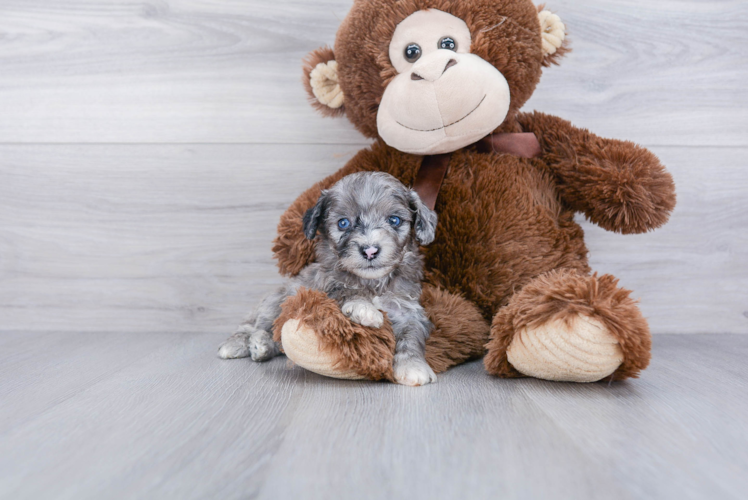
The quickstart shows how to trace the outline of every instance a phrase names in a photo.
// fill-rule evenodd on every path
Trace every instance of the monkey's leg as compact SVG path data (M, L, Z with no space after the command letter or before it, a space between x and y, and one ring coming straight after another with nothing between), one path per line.
M321 292L301 288L295 297L289 298L282 306L283 312L276 322L274 330L276 341L281 341L287 357L302 367L325 376L348 379L394 380L393 363L396 341L388 317L381 328L369 328L353 323L344 316L336 302ZM421 301L434 328L425 345L425 359L436 374L453 366L482 355L485 351L484 346L488 339L489 325L481 315L477 307L463 298L429 285L424 285Z
M298 365L310 371L323 375L336 378L349 379L393 380L392 363L395 345L395 341L389 320L385 317L381 328L366 327L352 321L344 315L338 303L321 291L299 288L297 294L284 302L281 315L275 323L274 339L281 344L286 356Z
M428 284L424 284L421 299L421 303L434 327L425 345L425 354L426 360L435 373L441 373L454 366L484 355L490 327L488 323L483 317L477 306L464 298Z
M491 329L491 339L487 346L488 352L484 360L488 373L503 377L529 376L553 381L592 382L603 380L619 380L636 376L649 364L651 339L648 327L629 291L618 287L616 279L609 275L599 276L587 276L578 271L561 269L541 275L527 284L495 315Z

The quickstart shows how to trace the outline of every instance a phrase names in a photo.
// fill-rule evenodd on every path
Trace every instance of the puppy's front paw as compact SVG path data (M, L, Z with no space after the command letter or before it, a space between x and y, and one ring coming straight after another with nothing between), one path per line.
M430 366L422 359L409 356L395 356L394 365L394 373L396 381L400 384L411 386L420 386L436 382L437 378Z
M370 302L358 300L354 300L344 304L341 309L344 315L350 318L350 320L363 326L376 328L380 328L383 324L384 318L382 313L372 304Z

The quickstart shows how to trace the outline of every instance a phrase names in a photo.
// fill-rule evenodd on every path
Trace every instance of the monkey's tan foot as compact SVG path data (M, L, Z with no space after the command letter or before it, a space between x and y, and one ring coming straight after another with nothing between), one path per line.
M338 354L325 348L314 329L297 319L290 319L283 324L281 331L281 342L283 350L288 358L301 367L318 374L334 378L356 380L366 378L354 370L336 368L340 358Z
M611 276L588 276L569 269L549 272L532 280L499 311L494 318L484 363L489 373L504 377L529 376L553 381L592 382L604 379L619 380L637 376L648 364L650 359L651 339L648 327L629 291L617 287L617 280Z
M395 340L388 320L385 316L381 328L366 327L353 322L343 314L337 303L321 292L302 288L293 296L288 298L282 306L282 314L274 323L274 339L281 344L288 358L301 367L325 376L346 379L395 380L392 365L395 346Z
M526 327L517 332L507 350L507 358L510 364L522 374L541 379L556 381L591 382L600 380L613 374L623 361L623 354L617 340L600 321L585 315L576 315L565 320L555 319L534 327Z

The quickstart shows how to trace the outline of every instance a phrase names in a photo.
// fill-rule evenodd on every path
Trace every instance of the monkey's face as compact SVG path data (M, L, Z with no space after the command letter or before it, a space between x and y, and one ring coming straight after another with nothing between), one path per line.
M336 35L335 50L324 48L311 52L305 62L305 84L313 105L327 116L345 116L366 136L380 139L402 152L424 155L451 152L474 143L494 131L516 132L515 115L532 94L540 78L543 67L555 63L568 50L564 46L565 28L558 16L535 6L531 0L356 0Z
M452 15L435 9L417 11L398 24L389 46L389 59L398 73L385 89L377 114L377 125L380 137L389 145L401 151L416 154L437 154L453 151L477 141L490 133L502 124L510 108L510 90L506 79L500 71L479 56L470 53L471 35L467 23Z

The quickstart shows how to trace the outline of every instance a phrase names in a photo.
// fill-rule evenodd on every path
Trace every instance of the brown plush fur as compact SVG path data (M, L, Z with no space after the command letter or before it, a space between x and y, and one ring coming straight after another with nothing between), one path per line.
M489 325L476 307L465 299L432 286L425 285L421 297L421 302L434 326L434 331L426 343L426 360L434 371L438 373L445 371L452 366L483 355L485 351L484 345L488 339Z
M364 135L377 138L376 112L385 84L394 74L387 53L389 38L400 21L419 9L436 8L463 18L474 36L471 50L496 66L510 83L512 105L506 120L497 130L508 132L535 132L543 152L538 159L523 159L503 154L479 152L473 145L454 152L435 208L440 217L435 241L424 250L426 279L422 301L436 327L427 345L427 358L437 372L481 354L489 323L493 320L486 364L488 371L499 376L518 376L506 360L506 349L520 327L581 312L597 318L619 339L625 360L612 378L620 379L637 375L649 362L650 338L646 323L627 290L619 289L613 276L591 276L581 227L573 220L578 211L603 228L625 234L649 231L665 223L676 202L672 178L652 153L632 143L600 138L559 118L540 113L520 114L519 109L532 94L544 64L556 63L565 50L552 59L543 59L537 10L529 0L358 0L339 30L335 46L340 82L346 97L345 114ZM369 170L389 172L407 185L412 185L423 157L402 153L377 140L371 147L358 153L343 169L304 192L282 217L274 250L282 274L294 275L314 259L314 246L303 237L301 217L314 204L320 192L348 173ZM376 358L392 351L384 337L341 320L341 313L320 298L303 293L284 308L284 318L302 316L341 357L340 366L354 369L371 378L392 378ZM320 53L314 61L331 57L332 53Z
M560 201L552 175L543 170L541 162L492 153L478 153L474 147L453 153L450 163L450 170L442 186L435 208L440 217L435 241L424 248L427 282L455 294L461 294L477 305L486 319L490 320L497 309L506 304L514 291L542 272L559 267L575 268L587 273L588 269L582 229L573 221L573 212ZM378 170L390 173L406 184L412 184L420 164L421 157L400 152L389 147L380 141L357 155L342 169L303 194L282 217L276 242L277 256L283 271L299 269L314 259L314 247L303 242L298 215L311 206L321 190L332 185L341 177L357 171Z
M625 234L646 232L661 226L667 221L676 201L672 177L653 153L631 142L600 138L586 130L573 127L570 122L553 116L536 112L529 114L520 114L519 122L523 130L535 133L543 151L543 159L558 181L559 189L564 199L572 209L584 213L588 219L605 229Z

